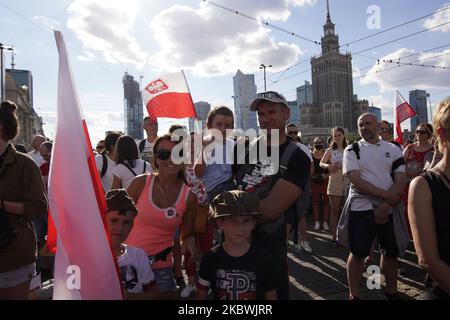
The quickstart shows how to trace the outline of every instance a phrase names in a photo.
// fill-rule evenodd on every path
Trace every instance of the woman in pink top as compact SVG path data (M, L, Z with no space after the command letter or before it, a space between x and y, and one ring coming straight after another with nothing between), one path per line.
M166 134L155 141L154 147L155 163L158 173L141 175L134 178L127 189L130 196L136 202L139 213L135 220L133 228L126 242L127 244L141 248L147 253L151 267L155 275L155 280L159 291L163 294L161 298L175 299L176 284L173 272L173 262L172 249L174 236L177 229L181 227L181 239L183 249L196 253L194 235L195 212L197 200L195 195L191 192L185 181L183 164L177 165L172 162L171 156L172 150L178 143L172 140L172 134Z

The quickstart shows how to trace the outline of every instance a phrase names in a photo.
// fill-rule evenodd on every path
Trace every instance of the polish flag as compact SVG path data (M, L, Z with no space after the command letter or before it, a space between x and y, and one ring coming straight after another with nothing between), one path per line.
M197 118L195 109L185 76L183 71L175 73L167 74L162 76L152 81L143 89L142 94L143 100L146 107L151 118L155 119L159 117L170 118Z
M401 95L397 90L396 93L396 100L395 119L395 123L394 140L398 143L402 145L404 143L403 139L403 135L401 127L401 123L406 120L416 115L416 113L412 107L409 104Z
M59 54L59 62L57 127L54 142L49 178L49 198L50 210L57 233L57 248L55 262L53 299L57 300L76 299L103 300L122 299L122 289L117 266L106 228L105 220L106 204L95 162L85 121L83 117L68 61L65 43L62 35L59 31L55 31L56 42Z

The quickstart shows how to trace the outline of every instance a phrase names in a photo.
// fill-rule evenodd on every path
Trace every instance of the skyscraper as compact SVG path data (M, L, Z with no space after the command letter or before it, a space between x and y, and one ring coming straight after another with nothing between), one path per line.
M209 102L199 101L201 102L196 102L194 105L198 119L196 120L201 121L202 121L202 128L200 129L205 129L206 125L206 122L208 114L211 109L211 104L207 103ZM194 123L196 119L190 118L189 121L189 131L191 132L195 130L195 126Z
M333 108L327 111L334 113L329 115L328 119L338 120L339 123L341 115L343 126L351 131L356 131L356 125L353 120L352 95L353 97L352 59L351 54L341 54L339 50L339 38L335 33L335 25L331 20L328 0L327 2L327 20L323 27L324 31L324 35L321 39L322 47L322 56L311 58L312 74L313 97L316 114L325 114L328 108Z
M416 116L412 117L410 121L411 123L411 131L414 131L419 123L428 122L428 116L427 99L428 95L425 90L414 90L409 92L409 103L416 113Z
M381 108L375 107L373 105L368 107L368 112L371 113L375 114L377 118L378 121L381 121L382 119L382 115Z
M140 90L139 83L135 81L133 77L126 72L123 78L124 94L124 109L125 129L125 133L131 136L135 139L143 139L142 120L143 122L143 105L142 96Z
M295 99L294 101L288 101L287 100L290 111L290 114L289 123L295 124L297 127L299 124L299 110L298 103Z
M306 104L314 102L313 101L313 88L309 81L305 81L305 84L297 88L297 102L300 107L302 104Z
M256 112L250 112L250 105L254 98L256 94L257 90L255 83L254 74L245 74L238 70L236 74L233 78L234 92L234 101L235 123L235 129L243 129L244 131L251 128L257 130L257 117Z
M33 80L32 73L30 70L10 69L6 69L6 73L10 75L14 80L16 83L17 87L22 89L26 89L27 93L28 102L31 107L33 107Z

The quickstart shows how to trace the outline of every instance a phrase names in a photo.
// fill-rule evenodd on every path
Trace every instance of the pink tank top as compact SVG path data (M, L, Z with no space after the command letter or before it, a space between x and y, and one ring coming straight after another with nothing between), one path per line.
M189 189L184 183L174 206L166 208L159 208L153 201L152 196L153 186L155 179L155 175L148 175L145 186L137 202L138 213L134 221L134 225L126 241L128 245L138 247L144 250L148 256L154 256L168 248L173 246L173 241L176 231L181 224L183 216L187 209L187 198L189 193ZM166 260L159 260L152 264L152 269L159 269L172 267L173 263L173 258L172 253L169 253Z

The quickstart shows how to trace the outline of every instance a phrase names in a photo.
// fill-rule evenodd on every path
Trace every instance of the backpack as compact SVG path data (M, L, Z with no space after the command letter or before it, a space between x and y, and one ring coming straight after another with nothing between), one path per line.
M300 148L295 143L288 139L289 142L280 159L279 168L278 173L270 177L258 184L253 191L261 200L269 195L271 189L280 178L284 178L287 172L289 163L295 151ZM295 202L286 212L282 214L276 219L267 223L261 224L261 227L267 235L271 236L277 232L280 227L284 226L285 219L285 215L292 210L306 210L306 206L310 195L309 186L308 184L299 197ZM249 144L249 148L245 150L245 158L239 157L240 163L245 160L244 164L239 165L236 170L236 180L239 187L240 182L245 181L245 178L252 174L257 159L250 159L250 155L249 151L256 147L256 155L258 152L258 143L261 138L257 138Z
M400 165L404 165L405 163L404 158L402 157L393 162L391 170L391 176L394 181L395 171ZM351 148L349 148L349 151L354 151L358 160L360 160L360 150L358 142L354 142ZM391 144L393 144L400 148L399 144L397 143L391 142Z
M144 152L145 147L145 143L146 139L144 139L140 141L139 144L138 148L139 150L139 154L142 154L143 150Z
M134 176L138 176L137 175L133 169L125 163L124 162L122 163ZM144 161L143 171L142 174L145 174L146 170L146 162Z
M108 165L108 163L107 158L105 154L100 154L102 155L103 163L102 162L101 176L100 176L102 179L105 175L107 171Z

